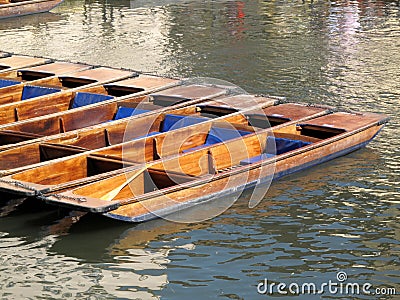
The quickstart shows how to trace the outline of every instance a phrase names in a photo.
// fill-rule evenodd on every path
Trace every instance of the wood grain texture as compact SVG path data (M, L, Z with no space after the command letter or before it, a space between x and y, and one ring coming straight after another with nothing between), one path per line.
M16 55L12 55L12 56L4 58L0 58L0 74L14 70L34 66L35 66L44 64L52 62L48 59L26 56Z

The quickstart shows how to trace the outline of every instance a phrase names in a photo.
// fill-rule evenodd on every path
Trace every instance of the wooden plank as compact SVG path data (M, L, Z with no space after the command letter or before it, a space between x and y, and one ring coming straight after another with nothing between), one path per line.
M40 79L46 77L54 76L59 75L71 73L92 68L92 66L81 64L65 62L54 62L48 64L36 66L35 67L19 69L17 72L18 76L23 80L26 80L31 78L36 79Z
M26 56L16 55L12 55L12 56L4 58L0 58L0 74L4 72L8 72L13 70L45 64L49 63L52 61L49 59L41 58Z
M128 79L113 83L109 84L111 85L120 86L125 86L139 88L146 90L151 90L170 85L176 84L179 82L178 80L164 77L153 76L141 74L137 77Z
M382 118L382 114L366 113L355 113L341 112L337 112L330 115L323 116L315 119L304 122L304 124L308 124L330 128L336 128L343 129L347 131L351 131L371 123L376 122Z
M74 79L82 79L87 80L85 79L93 80L97 82L110 82L119 80L130 77L134 75L134 73L127 71L116 69L105 67L97 67L97 68L75 72L67 76L61 76L61 80Z

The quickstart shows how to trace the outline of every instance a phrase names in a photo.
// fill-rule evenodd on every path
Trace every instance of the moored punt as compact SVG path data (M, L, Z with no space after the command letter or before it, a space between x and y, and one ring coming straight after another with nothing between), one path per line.
M39 13L45 12L49 11L57 6L65 0L0 0L0 19L8 18Z
M149 163L165 157L174 156L204 148L242 136L250 135L257 131L261 131L270 126L281 126L305 120L330 113L330 109L318 107L311 107L295 104L284 104L271 107L276 101L269 99L265 99L265 103L253 108L231 113L230 109L225 110L226 115L222 115L224 110L222 106L217 106L212 102L173 111L168 114L162 114L153 119L150 125L146 119L138 120L132 120L125 134L125 143L96 150L85 152L75 144L66 145L50 143L43 143L38 146L28 145L30 154L26 159L36 159L36 161L46 161L35 165L27 166L28 170L9 176L0 179L0 188L4 191L33 195L40 193L46 193L73 187L104 178L120 172L122 168L140 164L144 162ZM0 156L2 161L15 161L11 155L19 158L21 152L8 152L8 157ZM251 126L252 119L257 114L257 126ZM216 111L220 113L211 118L210 111ZM275 120L270 124L267 118L272 115ZM265 118L262 124L261 115ZM280 118L275 116L279 113Z
M144 91L137 93L142 95L132 97L128 94L127 99L111 100L78 108L62 113L54 114L35 119L28 120L3 126L0 131L0 151L50 139L54 140L60 137L50 137L62 133L68 133L61 138L64 139L81 139L76 136L84 136L88 133L96 132L99 136L104 136L104 131L110 132L114 132L113 128L123 128L115 130L122 137L127 123L125 119L130 117L139 118L151 114L161 113L165 110L182 107L224 95L228 92L225 88L212 87L195 85L185 85L169 88L170 84L175 85L178 83L169 79L162 80L158 77L140 75L137 79L141 84L142 88L136 84L133 87L134 91L144 89ZM165 88L165 90L149 96L144 94L152 92L146 89L147 85L157 90ZM113 90L127 90L127 86L122 86L117 83L112 83ZM110 141L115 141L114 134L106 134L110 137ZM163 98L163 92L170 97L166 102ZM65 104L66 109L70 105L69 102ZM175 94L175 98L171 98L171 94ZM98 93L99 87L95 87ZM150 85L148 81L154 82Z
M202 148L197 150L149 164L129 167L120 174L58 194L40 195L48 203L80 210L102 213L109 217L128 222L141 222L167 215L203 202L213 200L262 183L321 163L349 153L363 147L375 137L388 120L386 116L372 113L349 113L338 112L295 124L261 131L256 134L248 135L206 148Z
M12 98L12 95L20 93L23 89L23 88L27 83L35 85L35 81L47 78L56 76L87 69L92 68L92 66L81 64L72 63L64 62L55 62L28 68L22 69L6 72L0 73L0 105L4 104L9 103Z
M0 58L0 74L16 70L23 68L26 68L40 65L50 63L52 60L44 58L40 58L28 56L16 55L12 55L4 58Z

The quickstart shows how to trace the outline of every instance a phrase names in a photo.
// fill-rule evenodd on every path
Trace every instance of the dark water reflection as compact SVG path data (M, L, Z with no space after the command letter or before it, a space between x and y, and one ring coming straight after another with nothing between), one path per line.
M248 1L86 1L77 0L65 2L52 13L0 21L0 50L31 54L173 75L215 77L233 82L253 93L272 93L296 101L331 104L346 108L383 112L391 116L392 120L379 137L364 150L283 179L273 184L264 200L254 209L248 209L248 194L222 216L199 224L177 224L159 220L140 225L122 224L103 218L44 207L33 200L14 199L3 194L0 210L0 295L5 299L41 297L45 299L78 298L93 298L150 299L160 297L167 299L268 298L257 294L256 285L265 278L275 283L310 282L317 284L336 279L337 271L346 271L349 282L370 283L375 287L394 287L400 292L399 247L400 233L399 137L400 59L400 9L396 1ZM341 296L324 294L321 298L332 298ZM203 210L211 210L215 204L209 204ZM311 296L298 296L305 300Z

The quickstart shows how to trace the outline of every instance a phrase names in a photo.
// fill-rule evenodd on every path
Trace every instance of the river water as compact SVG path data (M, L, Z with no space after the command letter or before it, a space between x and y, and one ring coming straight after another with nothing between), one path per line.
M268 295L257 294L257 286L263 282L292 284L337 282L338 271L348 274L345 283L372 284L371 293L377 288L395 288L400 294L400 186L399 182L400 44L400 9L397 1L205 1L165 1L121 0L97 1L67 0L51 13L0 21L0 50L131 69L166 75L219 78L235 83L249 92L284 96L290 100L333 105L345 108L386 113L393 118L380 135L365 149L274 182L263 201L253 209L248 208L248 195L244 195L234 206L218 217L196 224L181 224L160 220L136 225L116 222L102 217L55 210L30 199L15 199L8 195L1 195L0 214L0 295L2 299L60 299L69 298L106 299L265 299ZM311 296L299 293L297 299L322 298L380 298L363 295L346 295L325 290L324 294ZM290 297L276 292L272 296ZM206 205L203 210L214 208Z

